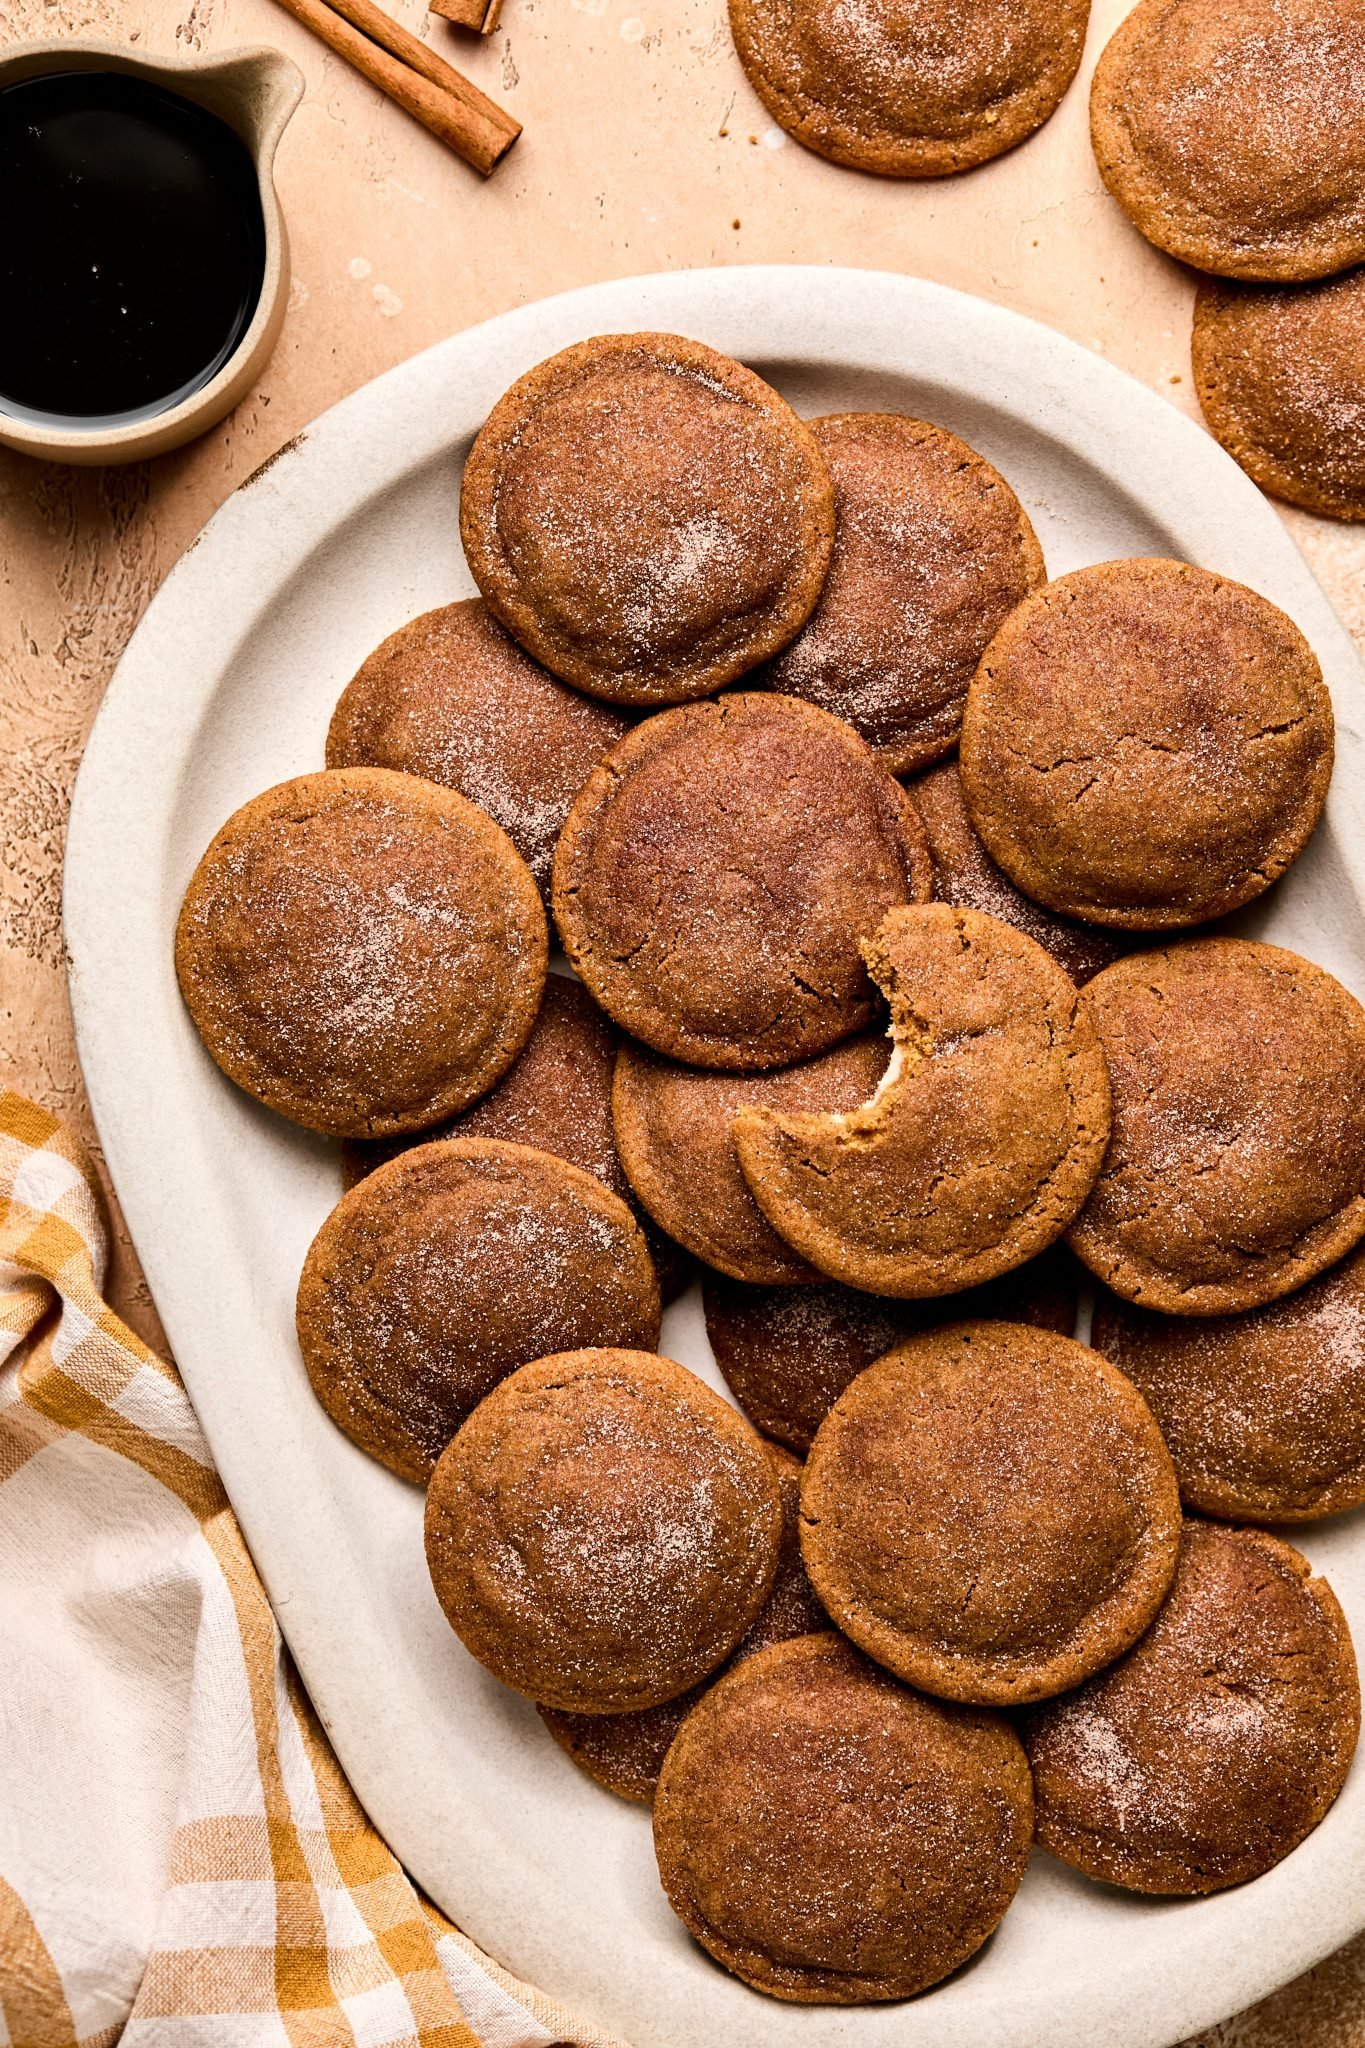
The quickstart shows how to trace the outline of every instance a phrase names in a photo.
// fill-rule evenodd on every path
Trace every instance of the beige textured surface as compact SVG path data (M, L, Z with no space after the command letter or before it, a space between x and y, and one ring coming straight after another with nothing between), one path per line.
M481 42L426 16L419 0L390 0L390 6L525 122L526 134L487 186L267 0L7 0L0 21L3 42L59 33L135 38L148 50L214 49L268 39L301 63L309 92L280 149L278 179L293 241L293 292L280 349L255 394L200 444L150 465L102 473L44 467L0 449L0 807L6 822L0 889L0 1079L88 1122L73 1051L60 944L59 866L66 808L84 737L113 664L157 584L210 513L247 475L333 400L431 341L528 299L617 274L730 261L827 261L919 273L1018 308L1095 348L1196 413L1188 359L1192 280L1141 242L1102 191L1086 139L1085 96L1090 68L1124 1L1098 0L1082 74L1053 121L1022 149L960 179L914 186L871 180L810 157L775 131L743 79L729 43L722 0L508 0L498 33ZM1365 1938L1296 1986L1200 2040L1199 2048L1365 2048ZM1365 533L1292 512L1286 520L1348 624L1365 647ZM156 1314L121 1238L110 1298L153 1340Z

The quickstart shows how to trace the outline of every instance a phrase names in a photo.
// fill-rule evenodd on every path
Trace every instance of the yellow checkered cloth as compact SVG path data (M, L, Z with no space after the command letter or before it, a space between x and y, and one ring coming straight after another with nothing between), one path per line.
M97 1183L85 1152L58 1120L13 1093L0 1094L0 2043L16 2048L378 2048L619 2048L495 1966L421 1896L361 1811L298 1680L181 1382L110 1310L101 1297L108 1238Z

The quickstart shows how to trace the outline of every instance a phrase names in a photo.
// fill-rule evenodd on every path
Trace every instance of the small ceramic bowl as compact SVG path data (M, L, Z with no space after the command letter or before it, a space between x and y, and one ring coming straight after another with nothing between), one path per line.
M303 93L303 76L291 61L266 45L205 57L145 57L121 45L92 40L61 39L25 42L0 55L0 88L26 78L62 71L99 69L131 74L167 88L218 116L240 136L256 165L265 234L264 278L255 312L233 353L209 381L166 410L117 425L60 426L13 417L0 405L0 444L51 460L87 465L127 462L161 454L203 433L235 406L257 378L271 354L282 325L289 288L288 248L285 225L272 179L277 144Z

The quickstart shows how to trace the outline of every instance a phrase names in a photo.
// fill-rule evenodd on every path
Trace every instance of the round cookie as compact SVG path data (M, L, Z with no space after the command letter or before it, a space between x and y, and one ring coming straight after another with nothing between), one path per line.
M541 1358L504 1380L475 1410L442 1455L429 1486L424 1532L434 1590L451 1625L473 1656L510 1687L561 1711L600 1713L649 1708L678 1695L719 1666L753 1625L773 1586L781 1534L781 1503L772 1463L750 1426L694 1375L666 1359L635 1350L600 1348Z
M421 1146L375 1170L338 1204L313 1240L299 1280L297 1334L310 1381L323 1407L352 1441L402 1477L423 1482L466 1416L508 1373L565 1345L655 1346L659 1337L659 1294L646 1243L630 1211L595 1178L567 1162L527 1146L466 1138Z
M708 1272L702 1277L706 1330L717 1364L739 1406L760 1431L804 1455L831 1406L855 1377L876 1359L920 1330L948 1321L993 1319L1029 1324L1070 1337L1077 1321L1079 1268L1064 1247L1054 1246L1027 1264L979 1288L930 1301L910 1302L863 1293L834 1281L806 1287L749 1285Z
M1132 943L1121 934L1061 917L1022 894L990 857L974 827L963 796L958 762L951 760L936 765L911 785L910 793L925 829L934 865L936 899L954 906L973 909L1014 925L1046 949L1079 985L1126 952Z
M1164 251L1204 272L1252 280L1289 281L1330 276L1365 257L1365 133L1359 117L1365 94L1365 0L1141 0L1110 39L1093 76L1090 111L1093 149L1105 184L1140 232Z
M1113 1133L1101 1175L1068 1236L1074 1251L1115 1293L1140 1306L1175 1315L1221 1315L1256 1308L1295 1290L1341 1257L1365 1235L1365 1011L1330 974L1285 949L1237 939L1205 939L1119 961L1088 984L1081 997L1102 1044L1113 1090Z
M598 337L560 352L523 376L494 407L466 462L460 504L461 533L471 572L491 610L533 656L577 688L623 704L655 706L706 696L780 650L806 622L824 582L833 542L833 489L810 430L768 384L733 360L699 343L663 333Z
M1021 1881L1032 1837L1032 1792L1023 1749L1003 1716L946 1705L904 1690L831 1632L781 1643L745 1660L716 1684L687 1718L665 1760L654 1805L654 1841L661 1879L670 1904L699 1943L727 1969L758 1990L798 2003L854 2005L909 1997L946 1977L979 1948L1003 1917Z
M428 611L392 633L363 663L336 705L327 736L327 767L377 766L406 772L454 789L488 813L506 832L529 866L547 903L553 847L575 796L602 755L630 728L627 717L567 687L527 655L497 622L481 599L471 599Z
M910 800L847 724L812 706L784 696L748 691L662 714L637 726L595 771L574 805L555 853L554 914L567 955L599 1003L627 1032L674 1059L709 1068L759 1071L808 1057L869 1024L875 1001L858 945L890 909L929 895L930 866L922 828Z
M849 413L813 420L810 425L833 478L836 509L835 545L830 570L815 612L795 641L764 670L762 680L778 690L810 701L850 722L894 775L907 773L944 754L956 741L968 683L994 632L1024 595L1045 581L1043 557L1031 525L1013 490L989 463L955 435L921 420L893 413Z
M342 1148L343 1181L347 1189L415 1143L450 1137L496 1139L549 1152L592 1174L634 1211L645 1235L665 1303L676 1297L692 1276L691 1260L638 1206L617 1152L612 1120L612 1085L620 1036L578 982L560 973L549 973L533 1030L521 1055L500 1082L466 1112L418 1138L344 1142Z
M1088 1876L1146 1894L1201 1895L1250 1880L1274 1866L1318 1825L1342 1788L1356 1745L1361 1714L1356 1662L1345 1619L1330 1587L1291 1546L1264 1531L1186 1522L1175 1586L1151 1629L1123 1659L1071 1695L1036 1709L1023 1728L1036 1788L1038 1843Z
M975 1704L1014 1706L1068 1690L1122 1653L1150 1623L1172 1582L1179 1547L1180 1509L1175 1471L1154 1418L1132 1383L1085 1345L1028 1326L979 1322L953 1325L912 1338L865 1370L837 1400L814 1438L802 1485L802 1550L813 1587L838 1626L875 1660L923 1691Z
M584 1773L609 1791L642 1804L651 1804L665 1756L683 1720L712 1681L706 1680L678 1697L640 1712L617 1714L569 1714L541 1706L538 1710L551 1736ZM799 1551L800 1463L772 1444L765 1445L778 1480L782 1509L782 1530L776 1578L769 1599L732 1656L731 1665L774 1643L827 1629L829 1621L811 1589Z
M1286 501L1332 518L1365 520L1365 268L1324 283L1276 288L1203 282L1196 296L1192 345L1195 385L1207 425L1222 445L1263 489Z
M374 1136L424 1128L461 1110L491 1086L517 1057L532 1027L547 971L547 924L532 876L504 833L484 813L455 793L389 770L358 769L310 774L274 787L236 811L212 840L190 880L175 933L175 965L181 993L208 1051L228 1077L266 1106L308 1128L337 1135Z
M818 1276L769 1225L744 1180L732 1135L733 1116L744 1106L764 1104L790 1110L848 1111L865 1102L875 1091L887 1065L889 1048L883 1037L859 1037L793 1067L756 1075L720 1073L682 1066L627 1041L617 1059L613 1099L617 1148L636 1196L663 1230L711 1267L742 1281L790 1284L816 1280Z
M1138 558L1096 565L1064 576L1024 601L993 639L970 686L959 751L962 788L972 820L989 853L1021 890L1058 913L1130 930L1170 930L1222 915L1260 895L1301 854L1325 803L1333 756L1333 710L1315 657L1292 620L1248 588L1182 563Z
M1081 1208L1100 1168L1109 1133L1109 1088L1098 1040L1070 979L1047 952L1013 927L973 911L936 904L891 913L862 951L890 1004L894 1057L877 1095L862 1108L838 1117L753 1106L740 1112L732 1125L741 1167L761 1210L781 1236L825 1275L870 1292L907 1297L941 1296L979 1284L1024 1263L1059 1237Z
M775 120L804 146L838 164L893 177L936 177L968 169L1017 145L1050 118L1079 67L1088 16L1088 0L994 0L963 15L938 0L873 0L856 8L831 9L816 0L730 0L730 24L739 57L751 84Z
M1156 1415L1174 1459L1183 1497L1191 1508L1210 1515L1275 1523L1306 1521L1365 1505L1365 1249L1359 1249L1307 1286L1265 1308L1233 1317L1173 1318L1138 1310L1105 1295L1097 1304L1090 1341L1137 1385Z

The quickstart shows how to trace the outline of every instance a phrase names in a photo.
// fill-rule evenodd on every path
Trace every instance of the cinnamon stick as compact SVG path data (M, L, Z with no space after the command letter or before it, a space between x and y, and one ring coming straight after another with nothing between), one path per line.
M281 5L363 75L486 177L521 133L521 126L462 74L368 0L278 0Z
M429 0L429 12L445 19L458 26L484 36L491 35L497 27L503 0Z

